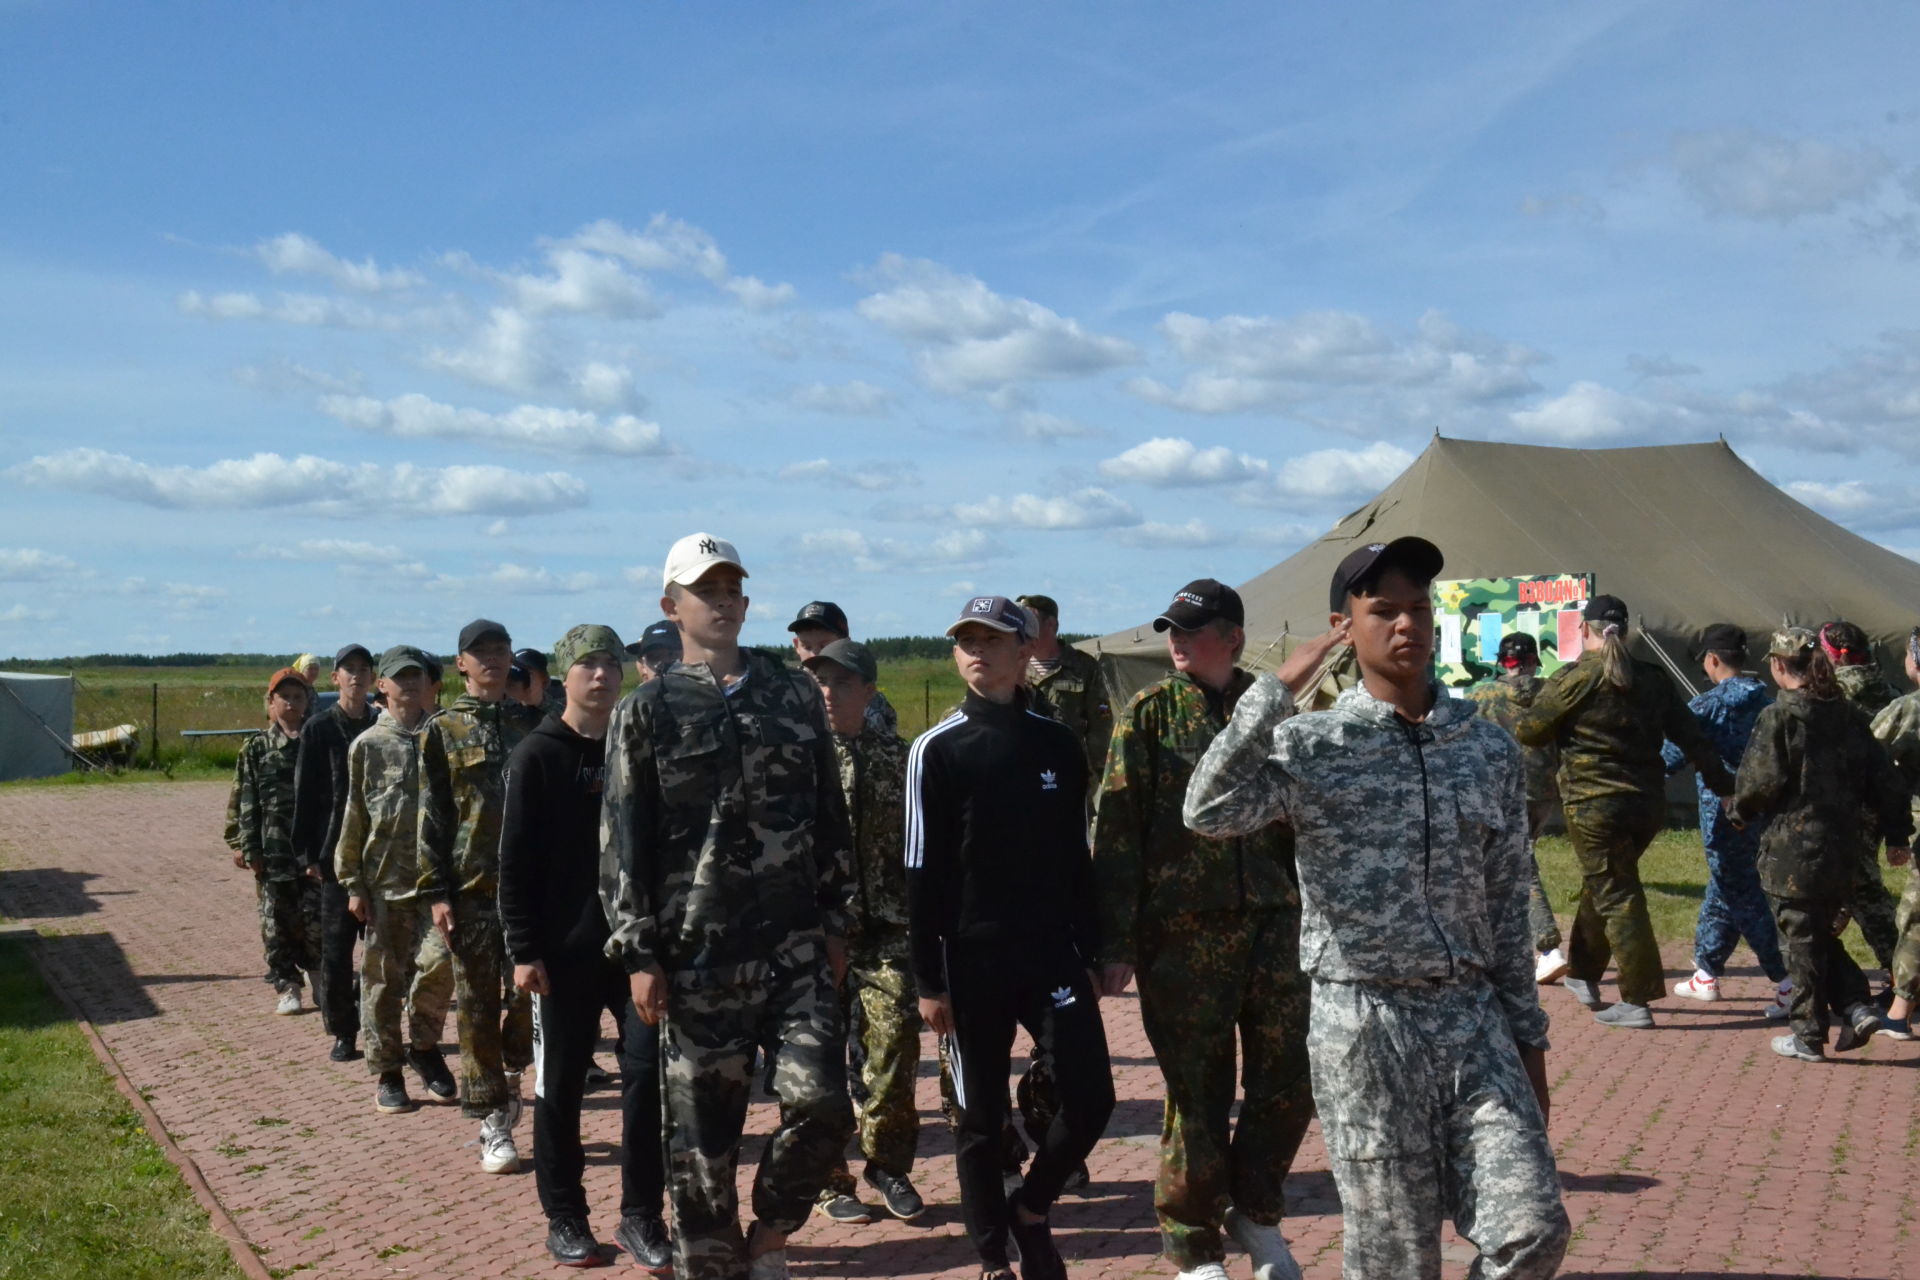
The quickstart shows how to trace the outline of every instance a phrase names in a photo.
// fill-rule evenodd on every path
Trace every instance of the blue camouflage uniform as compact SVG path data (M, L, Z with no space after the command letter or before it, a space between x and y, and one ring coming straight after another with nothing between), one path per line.
M1770 907L1761 887L1755 859L1766 823L1757 821L1741 831L1726 818L1719 799L1696 775L1700 828L1710 875L1696 923L1695 962L1698 969L1719 978L1738 942L1744 938L1769 978L1777 983L1787 976ZM1728 679L1690 701L1687 705L1729 772L1737 771L1761 711L1773 701L1761 681L1742 675ZM1669 777L1678 772L1688 763L1681 749L1671 742L1664 743L1661 754Z

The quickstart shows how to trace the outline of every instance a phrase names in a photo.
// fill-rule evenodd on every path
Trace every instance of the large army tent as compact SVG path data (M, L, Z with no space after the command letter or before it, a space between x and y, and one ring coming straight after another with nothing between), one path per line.
M73 728L73 682L70 676L0 672L0 781L58 775L72 769L70 743Z
M1248 611L1248 661L1271 670L1294 639L1314 635L1326 627L1328 585L1335 565L1355 546L1410 534L1428 537L1444 550L1447 579L1591 572L1597 590L1623 597L1641 628L1681 666L1693 636L1707 623L1730 620L1759 638L1786 620L1805 624L1843 617L1864 626L1900 684L1898 656L1920 615L1920 564L1855 535L1786 495L1743 462L1725 442L1590 450L1465 441L1436 437L1414 463L1379 495L1303 549L1239 587ZM1082 644L1100 655L1116 695L1139 687L1166 671L1164 639L1150 630L1151 612L1137 626ZM1635 637L1636 651L1655 658L1645 639Z

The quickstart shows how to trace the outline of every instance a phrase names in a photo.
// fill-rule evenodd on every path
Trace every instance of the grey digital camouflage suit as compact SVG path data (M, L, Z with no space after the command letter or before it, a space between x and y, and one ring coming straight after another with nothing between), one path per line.
M748 1271L734 1179L756 1045L772 1046L781 1119L759 1162L753 1190L755 1217L777 1231L797 1229L853 1130L842 1013L826 958L826 937L845 938L852 890L848 820L819 692L809 676L784 669L763 655L744 650L746 674L726 691L705 663L678 663L622 700L610 720L602 831L602 897L612 934L606 949L630 974L658 966L668 977L662 1076L678 1280L736 1280Z
M393 715L383 715L349 746L347 796L334 853L336 878L343 892L368 904L367 930L361 961L361 1022L367 1068L375 1076L402 1068L406 1048L431 1049L439 1043L453 995L454 977L450 952L427 916L428 906L418 893L419 743L432 714L411 732L402 728ZM406 1041L401 1041L403 1005L408 1024Z
M1443 1213L1479 1250L1471 1276L1542 1280L1555 1274L1571 1232L1544 1123L1519 1056L1519 1045L1545 1048L1547 1020L1537 1000L1527 906L1530 880L1524 766L1513 738L1440 690L1424 723L1411 724L1361 686L1345 691L1330 711L1296 715L1292 694L1268 674L1242 695L1231 720L1202 757L1187 792L1185 822L1206 836L1232 837L1280 820L1293 826L1302 909L1301 964L1313 981L1308 1044L1315 1096L1333 1173L1344 1204L1346 1280L1438 1280Z

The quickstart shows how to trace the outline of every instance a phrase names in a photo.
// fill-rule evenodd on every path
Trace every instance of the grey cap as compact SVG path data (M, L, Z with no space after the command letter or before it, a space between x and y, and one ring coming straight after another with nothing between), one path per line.
M381 654L378 664L378 676L385 678L391 678L410 668L417 668L433 679L439 664L423 651L414 646L402 644L393 646Z
M847 639L840 639L829 643L817 654L804 660L802 665L812 672L821 664L832 663L855 673L868 683L877 683L877 663L869 649L861 643Z
M965 625L976 623L1001 631L1011 633L1023 641L1032 639L1035 633L1032 617L1024 607L1003 596L978 596L970 598L964 605L957 620L946 629L945 634L951 638Z

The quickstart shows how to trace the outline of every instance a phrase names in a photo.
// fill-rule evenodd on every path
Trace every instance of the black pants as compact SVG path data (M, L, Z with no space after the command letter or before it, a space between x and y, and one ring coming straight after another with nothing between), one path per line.
M320 970L311 975L314 1000L322 1015L325 1028L332 1036L352 1041L359 1031L359 982L354 953L361 926L348 909L348 896L334 879L330 868L323 868L320 889L321 938L320 943Z
M1059 1108L1043 1134L1018 1200L1033 1213L1046 1215L1065 1181L1086 1158L1106 1128L1115 1100L1108 1049L1099 1009L1082 963L1068 951L1017 954L999 945L950 943L946 971L956 1028L949 1044L960 1116L956 1140L956 1162L967 1229L984 1267L995 1268L1007 1265L1007 1206L1002 1184L1002 1134L1007 1121L1007 1082L1015 1025L1026 1027L1037 1048L1052 1059Z
M1843 905L1839 900L1780 899L1769 895L1783 957L1794 985L1789 1004L1789 1019L1794 1035L1804 1046L1816 1050L1824 1049L1829 1018L1843 1022L1854 1007L1872 1001L1869 983L1831 927Z
M538 1195L548 1217L588 1215L582 1181L585 1159L580 1133L585 1080L598 1039L603 1011L613 1011L619 1030L618 1058L622 1075L622 1214L659 1215L665 1193L658 1029L643 1022L632 1007L627 980L617 967L603 961L549 964L550 994L532 998L536 1072L533 1157Z

